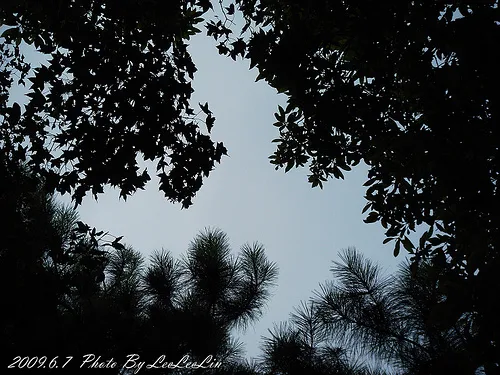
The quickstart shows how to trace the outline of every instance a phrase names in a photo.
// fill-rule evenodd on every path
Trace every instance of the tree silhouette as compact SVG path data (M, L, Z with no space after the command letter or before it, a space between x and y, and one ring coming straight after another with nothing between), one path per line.
M271 337L265 337L262 346L262 356L259 368L262 374L281 374L292 375L296 374L333 375L374 375L381 372L376 369L372 369L356 359L350 358L349 353L343 348L333 343L323 325L314 303L303 303L291 315L290 321L277 325L270 331Z
M200 233L192 242L183 260L175 262L169 253L162 252L153 254L151 266L145 273L146 287L151 300L148 307L148 319L144 330L148 347L145 351L157 352L159 346L175 359L176 355L180 358L183 354L190 353L196 358L204 358L208 355L220 354L226 363L237 362L239 344L232 339L231 334L232 329L245 326L258 318L269 295L269 289L275 281L277 274L277 266L266 259L263 246L257 243L250 245L243 245L240 256L232 257L227 237L222 231L214 229ZM176 337L169 343L165 343L165 332L169 332L169 337Z
M409 262L402 263L397 274L390 276L383 276L379 267L361 255L352 247L340 253L341 262L335 262L332 271L334 279L322 285L307 304L303 303L291 317L289 324L279 327L264 343L264 363L267 367L285 374L300 373L300 368L322 365L317 374L344 373L386 373L395 371L402 374L472 374L488 360L476 345L477 334L476 319L472 314L449 317L446 326L435 324L432 315L437 313L445 296L439 286L439 268L427 262L421 263L415 274L411 271ZM377 368L370 368L360 362L362 358L377 364ZM349 366L350 357L357 359L357 366ZM337 359L324 360L324 354L335 355Z
M191 84L196 68L187 50L187 40L200 31L195 27L211 7L209 0L161 2L157 1L118 1L84 0L65 2L52 1L42 6L36 1L6 1L0 6L0 25L7 27L0 42L0 148L14 159L25 160L35 172L44 175L48 189L63 193L70 192L77 205L89 190L96 198L106 185L118 187L123 198L144 187L150 177L147 170L139 171L138 158L156 161L161 190L167 198L188 207L207 176L226 151L222 143L215 143L201 129L202 122L210 133L215 120L207 104L201 105L197 114L190 104ZM21 103L8 104L14 79L19 84L29 84L28 101L22 110ZM49 61L34 69L23 57L22 41L32 46Z
M192 242L184 258L176 261L168 251L154 252L148 265L139 252L120 243L120 238L109 239L109 235L91 228L79 221L75 209L58 204L26 166L2 164L2 177L7 182L0 192L0 208L9 219L2 228L2 242L0 249L0 290L6 302L0 316L2 336L2 367L11 364L16 356L37 358L36 371L54 371L48 365L52 358L60 358L54 363L61 367L68 355L74 357L61 372L78 371L85 355L92 353L104 360L113 359L118 363L115 369L91 369L87 363L80 371L123 373L122 368L129 354L139 355L141 360L153 365L162 354L166 356L158 365L170 362L177 363L185 356L200 363L210 355L213 359L204 365L220 363L222 373L250 371L250 367L242 362L241 344L233 338L234 328L242 328L259 318L277 276L277 266L266 258L263 246L257 243L242 246L239 256L233 256L225 233L216 229L209 229L199 234ZM175 373L172 369L155 369L157 373ZM182 373L187 374L196 370L183 369Z
M500 14L496 0L468 4L458 1L406 4L394 0L382 4L368 0L354 3L342 1L316 1L313 5L294 0L285 4L276 1L262 3L251 0L236 0L231 8L240 11L246 22L242 31L248 33L235 41L228 23L208 23L208 33L220 41L220 53L245 56L259 71L259 77L288 96L288 105L275 113L280 134L271 162L286 170L309 163L311 186L320 186L330 177L343 178L343 172L363 161L369 166L367 222L380 221L387 230L387 237L395 241L395 253L403 245L407 250L420 256L429 255L431 249L443 251L452 258L454 267L464 267L470 275L485 261L490 246L498 237L498 218L490 203L499 201L496 186L499 170L496 161L499 135L496 126L498 122L496 86L500 77L492 52L500 37ZM421 244L413 244L407 238L408 231L423 223L453 237L438 237L429 243L430 231ZM450 165L459 165L462 173L453 173Z
M44 188L43 183L25 166L0 158L0 176L2 181L0 193L0 210L5 219L1 227L0 262L0 292L5 303L0 314L2 358L12 362L16 355L35 356L52 356L61 355L65 348L63 336L65 333L62 313L68 305L69 297L78 292L83 294L91 291L104 266L103 252L93 236L75 231L80 224L75 210L56 203L54 199Z
M472 2L453 1L428 3L391 1L316 1L312 3L271 1L238 0L225 2L225 22L210 21L207 25L207 33L219 41L218 51L235 59L238 55L250 60L250 66L258 68L259 76L288 97L286 107L278 107L275 125L279 132L276 151L269 159L279 170L308 165L310 185L321 187L330 177L343 178L344 173L362 161L369 167L366 196L366 223L380 222L386 231L385 243L393 241L395 257L403 247L417 264L421 259L431 259L445 270L440 276L447 296L436 322L445 320L457 313L478 315L481 341L477 343L490 358L490 366L500 372L500 330L497 317L500 312L490 301L489 291L499 288L497 274L500 264L497 249L500 237L498 178L500 172L498 160L498 109L500 105L496 91L500 78L493 50L500 42L500 13L497 1ZM424 232L419 241L413 243L408 236L420 225ZM230 22L236 14L243 15L246 24L241 28Z

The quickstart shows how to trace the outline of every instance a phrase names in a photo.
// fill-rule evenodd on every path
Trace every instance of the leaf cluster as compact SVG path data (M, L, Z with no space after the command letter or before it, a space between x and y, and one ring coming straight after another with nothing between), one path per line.
M495 364L500 359L498 328L491 318L497 312L483 292L496 285L494 275L500 266L497 248L500 238L498 177L499 170L498 96L496 92L500 79L494 51L500 40L500 13L497 0L468 3L460 1L439 2L361 1L317 1L313 2L236 0L236 8L245 19L245 25L220 38L226 49L218 48L222 54L231 55L231 41L241 37L245 45L242 54L258 72L257 80L262 79L287 97L287 105L277 109L275 125L280 135L274 140L276 150L269 160L278 168L308 167L310 185L320 187L331 178L343 178L345 172L362 162L368 166L365 214L367 223L379 222L386 230L384 243L393 242L395 257L404 249L410 254L416 270L419 262L429 259L443 269L440 282L446 289L450 309L466 314L474 311L482 317L483 343ZM412 241L409 235L419 227L425 231L418 241Z
M139 171L139 159L156 161L161 190L169 200L181 203L187 209L205 178L227 152L222 143L215 143L199 127L203 120L196 115L189 102L193 91L191 84L196 68L187 50L187 40L200 31L194 26L202 21L202 15L212 7L207 0L163 2L153 1L118 1L83 0L74 2L53 2L43 5L30 1L8 1L0 8L0 24L10 27L3 33L0 47L6 54L2 57L0 86L2 114L0 145L3 151L15 158L26 161L35 172L44 175L48 189L71 194L77 206L88 191L97 197L107 185L119 188L121 197L125 198L150 181L150 174L147 170ZM29 89L24 109L17 103L7 106L12 79L16 74ZM19 46L22 41L32 45L47 58L47 62L34 69L25 62ZM209 133L216 118L208 113L205 121Z

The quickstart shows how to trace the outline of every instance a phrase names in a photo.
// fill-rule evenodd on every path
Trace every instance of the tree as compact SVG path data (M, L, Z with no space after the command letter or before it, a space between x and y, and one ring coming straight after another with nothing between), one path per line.
M421 257L440 250L451 256L455 265L464 267L470 275L484 262L484 255L498 237L498 221L491 204L498 201L496 186L499 171L497 163L498 134L496 125L498 121L496 87L499 75L492 53L500 38L499 11L496 1L486 1L469 5L461 2L403 3L394 1L381 4L371 1L358 2L324 1L307 4L297 1L282 3L238 0L236 4L247 22L242 31L252 30L246 41L242 37L231 44L231 30L220 23L207 23L208 34L221 40L219 51L228 54L241 54L259 69L259 77L288 96L288 107L279 109L276 115L280 135L276 152L270 159L278 168L309 165L311 186L320 185L330 177L343 178L342 172L363 161L370 166L366 210L371 210L366 222L380 221L387 230L387 237L396 240L395 254L401 246ZM405 238L409 231L423 223L454 236L458 243L439 237L432 241L434 252L427 246L431 231L424 238L424 243L417 247ZM467 179L449 169L451 165L459 165Z
M276 151L270 158L277 168L309 167L311 186L320 186L331 177L343 178L343 174L362 161L369 167L364 213L368 211L367 223L380 222L386 230L386 242L394 241L394 255L398 255L402 246L411 254L416 266L421 259L432 259L447 271L441 274L441 284L449 297L443 307L442 319L454 311L481 315L485 351L490 353L493 363L500 363L500 329L496 317L500 312L489 301L487 290L498 286L496 274L500 266L497 248L500 236L498 178L500 171L499 157L498 109L500 105L496 91L500 76L493 52L500 41L500 12L497 1L468 2L456 1L424 3L392 1L381 3L373 1L317 1L313 2L238 0L225 8L226 20L230 21L233 13L241 13L246 22L241 30L227 22L208 22L206 31L219 41L219 52L233 57L242 56L258 69L259 77L289 98L286 108L278 107L275 125L279 131ZM417 243L413 243L407 236L421 224L426 231Z
M209 0L163 2L153 1L116 1L86 0L67 2L53 1L43 5L31 0L3 1L0 10L0 25L8 28L3 32L0 47L2 54L0 62L0 148L11 158L27 161L34 173L44 176L48 189L71 194L76 204L80 204L84 195L90 190L96 198L106 185L118 187L123 198L143 187L150 178L148 171L139 171L138 159L156 160L160 186L166 197L187 207L207 176L226 151L222 143L214 143L209 136L201 131L200 121L205 122L209 133L215 120L206 102L196 114L191 106L192 80L196 69L187 50L187 40L199 31L196 26L211 7ZM47 57L47 63L33 70L25 60L20 46L23 41ZM8 104L14 77L21 84L29 84L28 100L23 111L19 103ZM206 116L204 121L199 116L202 112Z
M154 252L149 265L145 266L143 256L135 250L120 243L121 238L97 231L78 220L75 209L58 204L43 186L43 182L30 173L29 169L14 162L0 163L0 175L5 183L0 186L0 208L7 221L1 228L0 259L0 292L5 304L0 316L2 367L11 364L16 356L38 358L36 369L52 371L47 365L57 356L58 372L77 372L85 354L93 353L105 360L114 359L118 365L113 372L119 374L128 354L139 354L141 360L153 364L160 355L167 354L165 361L179 362L185 355L199 363L210 355L223 366L222 373L252 373L251 367L241 361L241 345L233 337L234 328L243 327L259 318L277 276L277 265L268 261L261 244L244 245L238 257L232 257L226 234L218 230L207 230L196 237L183 260L175 261L169 252ZM60 369L67 356L74 357L66 367ZM172 373L166 368L163 373Z
M332 268L333 280L323 284L309 301L300 305L291 316L290 320L270 331L271 337L265 339L262 346L263 354L261 365L267 374L280 373L289 375L305 373L316 374L386 374L393 373L409 375L420 374L473 374L488 360L477 344L478 334L476 316L465 314L450 318L446 326L436 324L432 318L439 308L439 303L445 296L439 288L439 274L442 270L428 262L422 262L414 274L408 261L401 264L397 273L389 276L382 275L381 268L365 258L352 247L340 253L341 262L335 262Z
M403 374L439 374L443 373L472 374L485 363L486 359L476 343L478 333L474 316L470 314L460 314L449 319L446 326L437 324L432 318L433 314L439 313L439 302L446 298L439 287L439 274L442 270L428 262L422 262L414 275L408 262L404 262L395 275L382 276L380 267L365 258L352 247L340 253L341 262L335 262L332 268L333 280L322 285L308 305L304 305L291 319L294 329L298 332L309 332L314 327L320 342L332 343L345 349L350 357L355 355L359 358L371 358L387 369L388 365Z
M14 361L15 356L50 357L59 356L72 347L66 338L65 312L76 307L72 303L77 297L84 298L96 292L105 266L104 245L112 245L106 241L97 241L102 234L90 229L80 222L74 209L61 205L44 189L43 182L31 173L27 167L0 157L0 177L2 181L0 189L0 210L4 219L0 232L0 294L4 303L0 313L1 347L2 366L6 366ZM115 238L115 247L120 244Z
M153 253L150 264L143 268L143 258L138 252L129 247L120 248L109 256L105 271L106 277L95 292L83 301L79 294L70 305L80 314L80 318L69 317L72 324L69 342L78 346L72 346L73 352L82 353L99 352L123 365L125 361L125 356L133 353L148 364L154 364L161 355L166 356L160 364L171 362L176 363L186 355L193 361L200 363L209 356L214 357L204 365L220 363L222 369L213 369L218 373L238 373L244 370L251 373L252 369L241 361L241 345L232 336L234 327L244 326L258 318L267 300L270 287L274 284L277 273L277 266L266 259L263 247L258 244L243 246L239 257L232 258L226 235L218 230L207 230L196 237L183 260L175 261L170 252L160 251ZM170 369L155 369L160 373L170 374L176 372ZM182 374L192 373L187 368ZM81 316L86 323L81 325Z
M188 353L197 358L204 358L208 355L221 354L229 362L234 361L239 351L238 346L231 337L231 333L234 328L243 327L258 319L269 296L269 288L274 284L277 274L277 266L266 259L263 246L257 243L242 246L240 255L236 258L232 256L227 237L222 231L215 229L200 233L191 243L186 255L181 261L175 262L169 253L161 252L153 254L151 266L145 274L146 288L150 301L147 309L149 318L144 329L146 347L144 348L145 354L151 352L157 356L159 346L174 359ZM165 332L169 332L170 342L165 342Z
M275 374L292 375L296 374L327 375L371 375L386 373L379 369L372 369L364 364L358 359L352 359L347 350L337 345L329 338L328 333L324 328L315 304L311 303L304 303L291 314L290 321L276 326L270 331L271 337L265 337L262 346L262 356L260 366L263 374Z

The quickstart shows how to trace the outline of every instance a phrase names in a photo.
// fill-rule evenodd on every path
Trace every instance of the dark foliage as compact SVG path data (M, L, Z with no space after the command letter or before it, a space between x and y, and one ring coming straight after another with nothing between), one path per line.
M427 262L422 262L414 275L410 269L410 263L406 262L401 265L398 273L391 276L382 275L380 267L365 259L355 249L351 248L340 254L341 262L335 262L332 268L333 280L322 285L308 303L304 303L292 314L289 322L275 328L270 337L265 339L263 347L263 364L267 374L279 373L288 375L299 374L388 374L392 373L404 375L430 374L474 374L485 362L485 356L476 345L478 334L476 317L470 314L449 318L447 327L434 324L432 317L434 309L445 296L438 288L439 268Z
M215 120L206 103L196 114L190 103L191 83L196 69L187 50L187 40L199 31L196 26L211 6L209 1L113 1L93 0L48 2L7 0L0 7L0 25L8 26L0 42L1 57L0 64L0 148L14 159L26 160L35 173L43 174L49 189L63 193L70 192L77 205L89 190L97 197L106 185L118 187L123 198L144 187L150 176L147 170L139 171L138 158L156 161L160 187L168 199L190 206L191 200L202 185L202 181L227 152L222 143L215 143L199 127L200 122L205 122L209 133ZM31 65L25 62L20 45L24 41L45 55L48 62L35 69L32 76L27 78ZM20 84L29 84L28 100L23 110L19 103L7 104L14 79ZM204 113L205 121L198 117Z
M100 327L86 320L84 325L85 308L103 280L106 263L106 247L122 247L118 239L109 240L110 236L80 222L74 210L56 203L53 198L45 189L40 180L30 173L27 167L0 158L0 212L2 218L0 252L0 292L3 300L0 318L2 369L12 362L15 356L45 357L50 358L78 353L86 346L82 335ZM99 350L105 342L95 342L94 350Z
M356 2L320 1L308 4L299 1L281 2L261 2L240 0L236 2L248 23L244 28L252 30L247 41L238 38L239 45L224 39L232 31L219 24L211 23L207 25L209 35L221 38L230 51L238 50L259 69L259 77L288 96L288 108L278 108L276 125L280 131L277 150L270 160L279 167L304 166L308 161L311 173L309 179L313 186L320 185L329 177L343 178L342 172L363 161L370 166L367 196L368 222L380 221L387 230L387 235L412 253L422 256L442 250L453 258L453 266L464 267L470 275L484 262L484 254L498 234L498 219L492 208L498 201L496 182L499 174L498 153L498 96L495 91L500 78L494 56L495 47L500 41L500 16L497 1L485 1L467 5L460 2L431 2L426 4L391 1L381 4L371 1ZM439 236L430 241L431 232L418 247L405 238L407 232L422 222L454 237L455 241Z
M386 243L393 240L396 257L402 247L411 254L415 269L422 259L431 259L442 268L440 288L447 295L434 319L442 325L459 314L478 314L482 339L477 343L490 358L490 371L500 371L500 330L497 317L500 312L490 300L490 292L499 288L497 273L500 266L498 247L500 237L500 201L497 184L500 171L498 121L500 104L497 93L500 77L495 50L500 43L500 11L497 1L464 2L460 1L403 2L399 1L286 1L236 0L232 6L243 15L246 23L240 31L228 22L207 22L207 33L219 40L219 52L234 58L242 56L258 69L259 77L288 97L288 106L278 108L275 125L279 131L276 152L270 157L272 164L286 169L308 165L311 186L320 186L331 177L343 178L343 173L362 161L369 166L366 196L367 223L380 222L386 230ZM426 231L416 244L407 236L421 224ZM228 5L225 16L231 18Z
M79 221L74 209L59 205L44 188L42 182L16 163L1 163L2 180L7 182L0 192L0 206L4 224L1 229L0 260L0 292L4 301L0 317L2 369L12 363L17 356L39 359L32 371L56 371L48 367L54 357L61 373L74 373L82 363L85 355L93 353L100 363L112 359L118 364L115 369L96 369L85 363L81 371L88 372L118 373L129 355L135 354L147 364L154 364L162 354L166 357L155 365L171 362L177 363L187 354L192 361L200 363L209 356L214 357L204 365L220 363L222 367L213 373L241 373L252 369L241 361L241 345L232 336L234 327L243 327L259 318L277 276L277 266L266 259L263 247L258 244L243 246L240 256L232 257L225 234L217 230L207 230L194 239L183 261L175 261L170 253L163 251L154 253L146 266L142 255L107 233L99 232ZM152 369L157 373L175 373L168 369ZM68 355L73 357L65 368L61 368ZM181 370L185 374L203 370Z

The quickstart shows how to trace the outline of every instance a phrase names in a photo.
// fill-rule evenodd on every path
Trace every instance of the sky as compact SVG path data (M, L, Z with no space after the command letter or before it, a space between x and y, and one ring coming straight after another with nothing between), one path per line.
M212 133L212 140L224 142L228 153L205 181L189 209L183 210L179 204L169 203L158 189L158 180L153 177L144 191L139 191L125 201L119 199L119 191L110 189L96 201L88 195L79 210L82 219L92 226L109 231L147 256L154 250L163 248L178 256L185 253L191 240L203 229L209 227L222 229L228 236L235 255L244 243L258 241L264 245L268 259L277 263L279 269L278 285L272 291L272 296L260 320L240 335L249 357L259 356L260 336L267 336L274 323L287 320L289 315L300 302L309 298L320 283L331 278L330 268L333 260L338 260L337 252L353 245L371 259L375 260L390 273L403 258L403 253L396 259L392 254L391 243L383 245L384 231L380 223L364 224L361 212L365 204L363 183L367 181L367 167L362 165L345 174L345 180L332 180L324 185L323 190L311 187L307 180L307 168L293 169L286 174L269 163L268 157L275 151L272 140L278 137L274 116L277 106L285 103L285 97L278 94L263 81L255 82L257 70L250 71L248 62L236 61L219 55L210 38L200 34L192 40L190 50L198 69L194 81L193 104L208 102L216 120Z
M223 141L229 153L208 177L189 209L181 209L181 205L168 202L158 190L158 181L154 176L154 166L150 171L153 177L144 191L140 190L126 200L120 199L118 190L108 189L96 201L90 196L85 197L79 211L81 220L98 229L107 231L116 236L123 236L122 242L132 246L147 258L154 250L167 249L177 258L185 253L191 240L205 228L219 228L227 234L235 256L243 244L257 241L264 245L268 259L276 263L280 269L277 284L260 320L239 334L249 357L258 357L261 336L269 336L268 331L274 324L287 320L294 307L311 297L320 284L331 278L330 268L340 250L353 245L367 257L377 262L388 272L394 271L405 255L403 251L397 259L392 254L392 243L383 246L384 231L380 223L364 224L361 212L365 204L363 183L367 180L367 166L360 165L345 174L345 180L330 180L323 189L311 187L307 180L308 169L276 170L267 158L275 151L272 139L278 138L277 128L273 126L276 107L285 103L285 97L278 94L263 81L255 82L257 70L249 70L249 62L219 56L212 40L202 33L193 38L189 50L198 69L194 81L193 107L208 101L216 120L212 133L213 141ZM22 102L21 90L11 99ZM61 200L71 202L66 195Z

